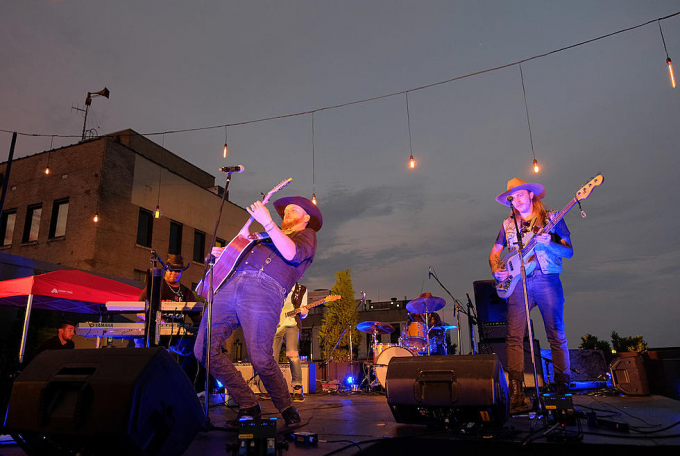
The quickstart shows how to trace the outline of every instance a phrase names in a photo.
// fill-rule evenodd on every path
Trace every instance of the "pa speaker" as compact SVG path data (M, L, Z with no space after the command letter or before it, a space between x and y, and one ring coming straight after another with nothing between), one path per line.
M647 378L642 359L637 353L632 353L631 356L624 355L613 360L610 364L610 371L614 388L620 392L629 395L649 395L649 388Z
M205 422L201 405L189 380L176 362L162 347L145 349L95 349L46 351L37 356L15 380L9 403L7 426L13 434L18 434L25 445L36 455L86 454L107 455L182 455Z
M415 424L467 423L471 422L494 426L502 425L509 417L509 398L508 389L502 366L495 355L469 355L418 357L393 357L388 364L386 379L386 391L387 401L397 422Z

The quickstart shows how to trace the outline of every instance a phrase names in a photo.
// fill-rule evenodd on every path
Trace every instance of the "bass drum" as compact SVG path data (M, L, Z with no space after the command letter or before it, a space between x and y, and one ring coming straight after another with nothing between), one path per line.
M397 346L392 346L382 351L378 357L375 366L375 374L377 379L382 387L386 389L386 378L389 361L394 357L410 357L417 356L417 353L411 349Z

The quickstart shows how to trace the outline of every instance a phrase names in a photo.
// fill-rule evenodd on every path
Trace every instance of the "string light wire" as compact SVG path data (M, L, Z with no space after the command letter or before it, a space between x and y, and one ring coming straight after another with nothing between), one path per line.
M315 192L315 130L314 117L314 113L312 113L311 116L312 138L312 164L313 188L312 201L316 206L317 202Z
M145 133L141 135L148 136L192 132L245 125L293 117L370 102L392 97L449 83L500 70L523 63L542 58L588 44L643 27L652 23L668 19L680 15L680 11L675 13L626 28L550 51L513 62L467 74L413 88L372 97L304 111L232 123L208 126ZM15 132L19 135L36 137L51 136L63 138L80 138L82 135L68 135ZM14 133L14 130L0 129L0 132Z
M528 128L530 137L531 151L533 158L533 168L535 173L538 173L538 163L535 154L534 150L532 132L530 124L530 120L529 116L528 107L526 96L525 84L524 83L522 67L521 62L519 65L522 86L527 120Z

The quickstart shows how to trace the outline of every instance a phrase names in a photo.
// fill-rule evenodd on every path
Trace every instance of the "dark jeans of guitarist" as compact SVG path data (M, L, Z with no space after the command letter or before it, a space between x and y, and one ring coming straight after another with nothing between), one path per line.
M222 347L235 328L242 326L250 360L254 368L258 373L275 406L281 411L291 406L292 402L288 387L277 362L273 356L273 341L286 295L286 290L274 279L260 270L238 271L214 297L212 317L210 371L225 387L242 409L258 405L257 398L233 363L228 355L222 352ZM203 317L194 349L197 358L204 364L206 350L207 318Z
M569 354L564 322L564 294L559 274L545 274L537 267L527 278L527 288L530 310L538 306L543 319L547 337L551 348L555 375L553 379L557 382L569 383L570 367ZM508 371L510 379L523 380L524 364L524 350L523 341L527 326L523 288L520 282L508 298L508 330L506 338L508 361Z

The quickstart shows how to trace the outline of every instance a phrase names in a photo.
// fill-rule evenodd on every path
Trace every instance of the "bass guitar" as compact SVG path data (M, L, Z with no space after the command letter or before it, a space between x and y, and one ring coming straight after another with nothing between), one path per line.
M581 200L588 198L593 189L603 183L604 178L602 175L598 175L576 192L575 197L544 226L539 229L536 233L530 232L523 239L525 245L522 251L526 273L528 275L536 268L537 264L535 260L531 259L534 249L537 243L536 237L541 234L550 232L557 224L571 209L576 204ZM505 299L513 292L517 284L521 279L521 263L518 248L502 257L501 263L509 273L508 277L502 281L496 281L495 286L498 296Z
M241 235L241 232L251 225L255 218L251 216L239 233L229 243L217 259L213 267L213 285L215 292L231 277L242 260L258 242L269 238L263 233L252 233L248 236ZM205 277L199 283L196 288L197 294L205 298L208 297L210 279L209 270ZM280 183L264 196L261 203L266 204L272 195L279 191L291 182L293 178L289 178Z

